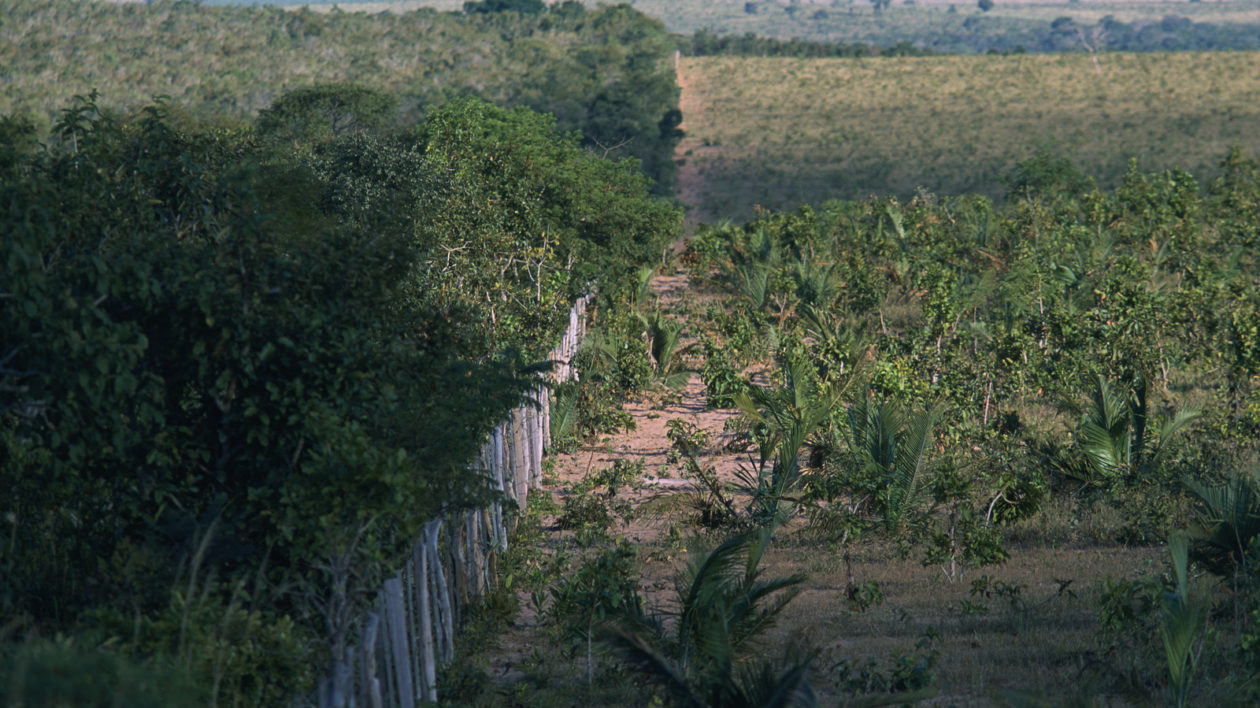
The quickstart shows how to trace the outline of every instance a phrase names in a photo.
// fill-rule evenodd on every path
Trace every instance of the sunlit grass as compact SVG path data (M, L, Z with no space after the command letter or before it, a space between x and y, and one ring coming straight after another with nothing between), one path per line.
M1039 147L1069 157L1104 186L1114 184L1132 156L1144 170L1179 167L1201 176L1210 174L1232 144L1241 144L1249 154L1260 150L1260 135L1254 130L1260 113L1260 53L1103 54L1098 71L1086 55L959 56L924 58L804 59L713 57L683 59L680 68L686 136L680 147L683 179L696 186L691 198L700 218L747 219L758 205L773 209L791 208L800 203L888 194L909 195L921 187L935 193L979 192L996 197L1003 193L1002 177Z

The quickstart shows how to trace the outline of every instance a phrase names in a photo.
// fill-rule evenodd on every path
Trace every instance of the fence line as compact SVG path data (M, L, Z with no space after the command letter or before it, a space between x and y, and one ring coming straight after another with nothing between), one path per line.
M358 647L346 653L349 660L333 667L332 675L323 680L320 692L320 708L384 708L437 700L436 669L454 658L456 622L462 610L486 592L493 580L496 555L507 550L507 537L511 516L505 517L504 503L496 500L484 508L457 512L426 523L402 571L385 582L374 604L361 621ZM529 492L542 482L542 456L550 444L549 386L542 382L526 396L526 401L493 429L472 465L486 472L492 487L521 510L526 508ZM569 311L569 324L560 342L548 355L556 364L550 378L554 384L575 378L572 360L585 333L588 296L578 300Z

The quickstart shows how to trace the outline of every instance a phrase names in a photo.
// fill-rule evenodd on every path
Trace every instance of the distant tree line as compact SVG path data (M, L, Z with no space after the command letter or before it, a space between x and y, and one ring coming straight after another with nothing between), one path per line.
M925 56L936 54L933 50L916 46L906 41L884 48L864 43L838 43L793 39L787 40L758 36L748 32L741 36L731 35L718 35L702 30L689 37L680 37L678 41L679 50L686 56L745 56L817 58L840 57L852 58L876 56Z
M1142 52L1203 50L1239 50L1260 48L1260 25L1220 25L1198 22L1176 15L1168 15L1158 21L1138 21L1126 23L1107 15L1092 25L1079 23L1069 17L1061 17L1052 21L1035 50L1046 52L1071 51L1082 49L1082 37L1086 43L1095 40L1103 47L1117 51Z
M1236 50L1260 49L1260 25L1198 23L1178 15L1169 15L1158 21L1135 21L1128 24L1107 15L1094 24L1082 23L1066 16L1047 22L1013 24L1007 18L975 15L965 16L949 14L946 21L933 24L931 35L907 28L866 42L838 42L758 36L752 33L724 35L702 30L688 36L676 36L677 48L686 56L748 56L821 58L825 57L916 56L965 53L1056 53L1105 50L1135 52Z

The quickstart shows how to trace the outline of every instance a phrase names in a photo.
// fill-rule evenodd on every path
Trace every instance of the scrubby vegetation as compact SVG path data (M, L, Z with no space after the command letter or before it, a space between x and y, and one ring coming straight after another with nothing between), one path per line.
M1260 48L1260 13L1253 2L1208 3L1179 0L1136 2L1101 0L1083 3L1072 0L955 2L945 0L633 0L633 8L663 22L672 34L709 41L718 36L738 53L750 46L759 44L768 56L782 56L775 49L792 46L792 56L849 56L827 51L829 45L848 52L860 45L885 49L899 47L943 53L1132 51L1247 50ZM463 0L349 0L338 7L374 12L429 7L446 10L461 10ZM217 4L273 4L255 0L210 0ZM282 0L281 5L310 5L302 0ZM584 0L588 8L600 6L599 0ZM314 3L328 9L331 3Z
M75 93L97 88L105 105L130 111L164 95L204 117L248 119L290 90L323 83L350 81L394 96L402 121L415 121L424 108L465 96L477 96L501 105L523 106L554 115L561 130L580 130L584 143L615 157L635 156L663 195L672 191L673 148L677 138L677 92L668 58L674 47L662 26L624 5L587 10L578 2L560 3L541 13L452 13L423 9L403 14L320 13L269 8L208 7L192 2L121 4L101 2L5 0L0 25L0 113L25 113L51 120Z
M467 466L486 433L536 380L531 374L563 329L572 299L593 287L612 300L677 229L677 211L653 199L633 164L595 158L543 116L469 100L451 102L412 127L393 123L393 97L359 88L329 86L285 95L253 125L227 128L201 123L166 102L127 115L106 111L92 93L66 107L50 135L18 119L5 118L0 150L3 268L0 284L0 474L5 531L0 547L0 597L10 632L81 637L74 646L17 651L5 659L9 703L44 700L57 665L102 643L154 667L170 665L189 675L211 702L277 703L313 690L313 679L348 642L349 621L413 543L419 526L441 511L485 503L489 493L482 475ZM137 668L103 660L102 669L128 676Z

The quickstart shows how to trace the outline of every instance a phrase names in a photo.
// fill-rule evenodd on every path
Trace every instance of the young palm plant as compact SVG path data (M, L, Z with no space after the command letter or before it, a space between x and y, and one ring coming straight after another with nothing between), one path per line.
M750 515L760 525L774 525L782 522L791 509L792 495L799 490L802 479L800 454L808 439L818 433L828 421L832 411L844 394L845 386L836 384L820 384L809 363L799 358L784 363L782 375L785 384L776 389L754 387L733 397L735 404L763 432L759 447L760 459L755 469L740 476L751 496Z
M929 489L928 469L933 430L940 416L940 408L936 406L918 413L909 413L893 402L874 403L864 396L857 399L848 410L849 445L859 467L858 476L874 494L874 506L882 515L887 529L893 530L903 525L911 512L925 501Z
M836 299L843 282L835 265L821 265L815 261L806 259L792 261L791 275L796 286L797 299L801 305L818 308L829 308Z
M647 337L649 352L656 380L667 388L678 390L686 386L692 371L686 367L683 357L697 345L680 346L682 323L667 318L658 310L653 310L650 314L636 313Z
M1081 481L1096 486L1111 482L1140 480L1158 469L1172 443L1189 423L1198 417L1199 413L1183 409L1157 422L1157 431L1153 436L1149 428L1149 414L1147 396L1147 382L1139 376L1133 384L1131 398L1127 399L1114 391L1102 375L1098 377L1079 430L1082 450L1085 456L1088 478Z
M1237 475L1224 485L1210 487L1189 479L1185 480L1185 485L1201 504L1196 521L1189 531L1192 540L1196 541L1195 560L1201 562L1213 572L1226 577L1235 570L1245 575L1248 550L1254 538L1260 535L1260 476L1254 470L1249 473Z
M745 299L750 309L756 312L763 312L770 303L771 295L771 276L780 265L781 257L773 238L764 232L759 231L752 234L746 249L742 249L732 257L732 265L726 270L725 278L735 291Z
M863 324L855 321L842 319L825 306L805 305L800 308L801 321L805 329L815 341L816 361L820 376L827 380L835 380L853 373L865 358L872 341Z
M1169 541L1169 549L1176 582L1174 591L1166 594L1161 612L1162 621L1160 630L1169 672L1169 687L1173 704L1180 708L1186 705L1191 682L1197 667L1199 655L1196 649L1206 624L1208 607L1204 601L1190 592L1188 580L1188 550L1189 540L1186 533L1180 531L1173 534Z
M668 628L659 616L644 620L629 618L607 628L609 638L622 655L662 681L678 703L685 706L777 707L814 705L815 698L806 676L813 655L789 654L781 663L760 659L761 637L795 595L803 575L763 579L758 566L772 534L768 528L737 535L707 554L693 559L679 578L676 586L679 606L676 624Z

